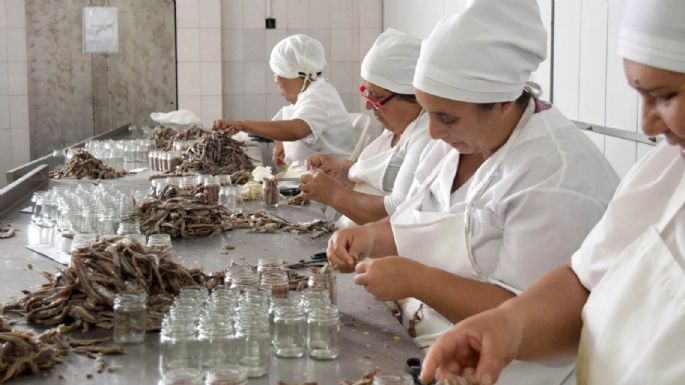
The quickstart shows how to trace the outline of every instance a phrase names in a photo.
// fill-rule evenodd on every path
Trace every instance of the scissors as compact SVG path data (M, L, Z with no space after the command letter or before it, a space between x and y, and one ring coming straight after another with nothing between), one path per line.
M304 261L288 265L286 266L291 269L298 269L308 267L322 267L327 261L327 256L326 252L320 252L311 256L309 261Z

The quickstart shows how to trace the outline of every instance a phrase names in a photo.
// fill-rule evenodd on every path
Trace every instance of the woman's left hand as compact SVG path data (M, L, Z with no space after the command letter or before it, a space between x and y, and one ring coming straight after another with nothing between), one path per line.
M390 256L382 258L367 259L357 264L355 270L354 284L362 286L379 300L384 301L393 301L415 296L412 283L416 279L421 279L421 269L424 265L411 259L398 256Z
M224 119L219 119L214 121L212 128L215 131L221 131L226 133L229 135L233 135L241 131L243 131L243 127L241 122L236 120Z
M332 204L336 195L346 187L333 177L320 170L316 169L303 174L300 178L300 183L299 187L301 191L303 198L330 205Z

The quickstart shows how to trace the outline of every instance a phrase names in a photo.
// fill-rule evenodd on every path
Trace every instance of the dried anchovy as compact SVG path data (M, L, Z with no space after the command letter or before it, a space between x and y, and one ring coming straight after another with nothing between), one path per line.
M113 305L116 294L125 291L146 291L148 299L148 330L159 330L162 316L169 308L175 295L179 293L182 287L193 285L204 285L210 289L223 282L223 273L207 275L198 269L188 269L168 259L165 254L156 252L136 242L123 242L116 238L111 240L97 242L90 247L71 252L71 266L55 274L45 274L49 281L24 297L5 306L3 311L17 313L25 317L30 324L45 327L49 327L64 324L64 331L70 331L79 327L89 331L91 326L104 329L111 329L113 325Z
M166 127L159 127L150 138L155 141L155 146L158 150L169 151L173 148L173 142L178 141L197 140L209 135L209 132L199 127L195 127L185 128L179 131Z
M310 203L310 201L302 196L302 194L298 194L298 195L291 197L287 200L287 204L293 206L302 206L306 205Z
M232 174L237 171L244 170L252 171L254 167L252 160L245 152L243 148L243 144L233 139L229 135L222 132L213 132L188 148L183 155L183 161L181 165L177 167L177 172L198 172L204 174L219 175Z
M16 230L11 227L11 225L6 223L0 222L0 239L5 239L10 238L14 236L16 232Z
M378 373L382 371L380 368L373 368L365 373L360 380L355 381L347 380L341 380L340 383L342 385L372 385L375 377Z
M418 308L414 313L412 317L413 318L408 321L408 333L411 338L415 338L417 335L416 331L416 327L423 319L423 312L424 304L421 304Z
M243 185L252 180L252 175L251 171L245 170L240 170L231 174L231 182L234 184L239 185Z
M82 149L78 149L65 167L58 168L49 172L48 177L58 179L66 178L79 179L112 179L122 177L130 174L126 171L122 170L118 170L106 165L100 160L94 157L88 152Z
M309 222L296 224L290 224L283 229L295 234L310 233L312 239L317 238L327 233L332 233L335 229L335 225L333 222L321 220L320 219Z

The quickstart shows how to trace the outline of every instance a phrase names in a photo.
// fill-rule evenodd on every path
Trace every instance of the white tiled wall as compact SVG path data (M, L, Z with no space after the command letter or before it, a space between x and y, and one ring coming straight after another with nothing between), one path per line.
M201 117L205 127L209 127L222 113L222 49L221 29L222 21L221 0L176 0L177 22L178 81L179 108L191 110Z
M285 103L273 81L273 74L268 65L271 50L276 43L291 34L304 33L317 39L325 46L328 63L323 74L338 90L349 111L360 111L364 107L356 91L360 82L359 72L360 64L366 52L382 29L382 0L274 0L270 1L242 0L221 0L222 30L221 35L223 117L240 119L270 119ZM269 13L276 19L276 29L265 29L265 19Z
M25 9L24 0L0 0L0 188L5 185L5 172L30 160L29 151L28 83L28 68L26 42Z

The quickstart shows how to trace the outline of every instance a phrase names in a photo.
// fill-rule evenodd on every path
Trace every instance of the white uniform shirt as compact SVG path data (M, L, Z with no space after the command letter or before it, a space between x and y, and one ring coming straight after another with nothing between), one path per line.
M680 156L680 147L669 145L665 141L636 164L624 178L601 221L594 227L572 259L572 268L582 284L589 290L594 289L622 251L646 231L649 226L655 224L662 217L665 207L685 173L685 160ZM664 229L662 236L673 255L685 269L685 208L681 208L674 220Z
M308 148L308 154L302 154L303 159L291 159L303 165L307 157L316 153L322 153L348 157L355 145L355 139L351 121L344 105L336 89L324 79L320 78L310 84L306 90L299 94L297 102L292 106L287 117L284 110L284 119L288 120L295 119L302 119L308 124L312 134L299 141Z
M559 266L569 263L570 257L603 214L618 183L618 177L610 165L593 143L553 106L548 110L533 115L527 124L519 128L520 132L495 176L476 203L472 213L472 252L482 274L488 281L518 294L544 273ZM422 203L421 212L464 212L467 197L473 194L472 186L478 186L487 175L497 154L490 157L467 182L452 194L451 188L458 164L459 153L444 141L433 141L426 148L416 172L410 195L445 156L451 158L431 186ZM461 228L453 231L465 231Z

